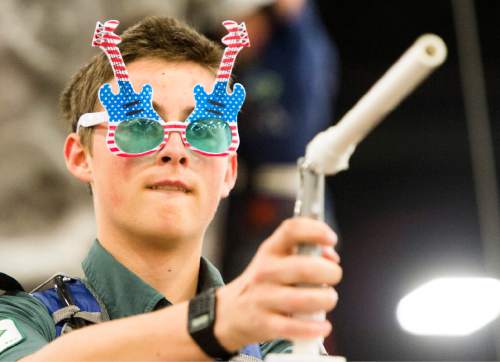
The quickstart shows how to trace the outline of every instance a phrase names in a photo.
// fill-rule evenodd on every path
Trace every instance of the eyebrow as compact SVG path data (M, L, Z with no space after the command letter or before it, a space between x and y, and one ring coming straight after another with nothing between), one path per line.
M153 108L160 114L166 115L165 109L158 103L154 101L152 101ZM184 121L192 112L194 109L194 107L186 107L182 112L182 119L179 121Z

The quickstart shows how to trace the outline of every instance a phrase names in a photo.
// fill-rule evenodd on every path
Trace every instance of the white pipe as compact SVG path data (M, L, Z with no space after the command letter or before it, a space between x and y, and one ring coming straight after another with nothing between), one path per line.
M331 175L348 168L348 161L358 143L363 140L370 131L410 93L436 68L444 62L447 54L447 47L441 38L433 34L427 34L419 37L416 41L382 77L372 87L337 124L320 133L307 145L305 158L307 163L318 172L327 175Z
M322 175L331 175L348 168L348 161L358 143L363 140L370 131L429 75L434 69L443 63L446 58L447 52L446 45L440 37L432 34L427 34L420 37L382 77L337 124L316 135L306 148L304 167L310 168ZM328 357L318 355L321 342L316 339L294 341L293 351L291 355L278 356L274 355L268 356L267 361L293 361L298 360L319 361L328 359ZM314 314L299 317L309 319L324 319L324 311Z

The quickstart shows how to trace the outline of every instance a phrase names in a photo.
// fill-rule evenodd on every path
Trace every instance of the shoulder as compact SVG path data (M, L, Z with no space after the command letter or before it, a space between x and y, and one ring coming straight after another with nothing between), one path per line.
M23 291L19 284L13 289L3 281L7 280L4 273L0 287L0 360L11 360L21 358L34 352L55 338L55 327L51 316L45 306L29 294Z
M0 318L16 317L22 319L27 319L35 321L39 320L43 321L52 319L46 307L30 294L25 292L21 284L11 277L4 273L0 273Z
M40 333L47 337L54 337L53 333L53 321L46 307L35 298L26 292L18 291L18 292L6 294L0 296L0 319L10 318L17 320L22 323L30 325L39 330Z

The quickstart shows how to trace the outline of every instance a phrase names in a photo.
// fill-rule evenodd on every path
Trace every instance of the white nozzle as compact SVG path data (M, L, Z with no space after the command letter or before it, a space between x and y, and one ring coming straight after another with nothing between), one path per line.
M391 111L425 79L433 70L444 62L447 54L446 46L440 37L432 34L427 34L420 37L382 77L374 85L336 125L318 134L307 146L305 158L307 163L318 172L331 175L348 168L349 159L358 143Z

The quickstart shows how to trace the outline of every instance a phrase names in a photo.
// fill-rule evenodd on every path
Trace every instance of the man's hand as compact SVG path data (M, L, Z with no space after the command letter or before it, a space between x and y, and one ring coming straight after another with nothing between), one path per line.
M229 350L236 350L247 344L279 338L292 339L311 338L329 335L332 325L327 321L315 321L295 319L291 315L297 313L311 313L323 310L328 311L335 307L338 297L333 287L312 288L294 286L298 284L335 285L341 280L342 271L339 265L340 258L333 248L337 240L336 234L323 222L306 218L293 218L284 221L269 238L262 243L253 259L241 276L217 291L217 302L215 334L221 343ZM296 247L301 243L312 243L323 247L323 257L315 257L295 254Z

